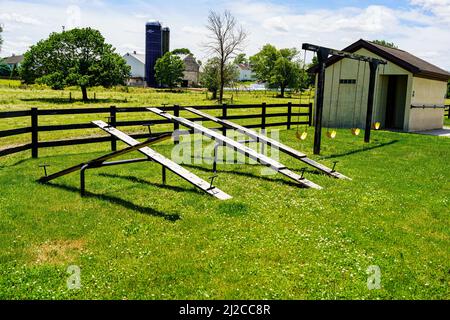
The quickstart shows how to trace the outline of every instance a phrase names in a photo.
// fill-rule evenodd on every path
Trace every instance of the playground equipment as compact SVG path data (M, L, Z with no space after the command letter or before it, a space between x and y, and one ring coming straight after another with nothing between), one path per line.
M171 121L195 130L203 135L208 137L223 145L233 149L242 154L254 160L263 165L271 168L277 172L293 180L302 186L309 188L322 189L320 186L308 180L301 175L299 175L290 170L284 165L242 144L210 129L204 127L185 118L175 116L168 113L157 108L146 108L150 111Z
M222 125L226 127L237 131L248 136L256 141L265 143L270 146L278 148L282 152L307 164L313 167L330 176L340 179L351 179L344 175L319 163L315 162L314 160L310 159L304 154L290 147L285 145L278 141L272 139L262 134L259 134L253 130L249 129L227 120L217 118L206 113L205 113L193 108L187 107L183 109L214 122Z
M85 170L94 168L147 161L152 161L158 163L162 166L162 183L166 184L166 169L167 169L184 179L196 187L209 194L221 200L226 200L232 197L212 185L213 177L210 184L197 176L159 153L147 146L170 138L172 134L165 134L150 138L146 141L141 143L128 135L102 121L91 122L100 128L130 146L122 150L116 151L103 156L84 163L79 164L51 175L42 177L38 181L44 183L76 171L80 171L80 191L83 196L85 193ZM107 162L106 161L115 157L126 154L133 151L138 151L146 156L145 158Z
M325 70L329 55L330 56L348 58L369 63L370 69L370 75L368 101L367 107L365 131L365 135L364 139L366 143L370 142L370 138L372 122L372 118L374 102L374 93L376 78L376 74L379 64L384 65L388 63L383 60L355 54L328 48L306 43L302 45L303 50L313 51L317 53L318 63L318 78L316 92L317 98L315 110L315 124L314 147L314 154L320 154L321 141L322 121L324 97ZM331 133L330 137L336 136L336 134Z

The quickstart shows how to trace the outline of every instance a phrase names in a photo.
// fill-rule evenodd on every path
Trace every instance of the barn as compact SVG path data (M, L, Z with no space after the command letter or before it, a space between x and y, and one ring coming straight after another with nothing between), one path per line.
M379 122L383 128L410 132L437 129L441 129L443 125L445 96L447 91L447 84L450 77L450 73L403 50L386 47L362 39L346 47L344 51L386 60L388 64L379 66L377 71L374 98L374 104L373 123ZM324 126L334 128L364 128L368 96L369 76L370 72L368 63L360 61L333 56L326 63L323 121Z

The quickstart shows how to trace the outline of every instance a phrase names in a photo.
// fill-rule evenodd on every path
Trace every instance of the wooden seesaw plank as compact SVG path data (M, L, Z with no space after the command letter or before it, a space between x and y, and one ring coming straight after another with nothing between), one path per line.
M262 134L259 134L255 131L227 120L217 118L208 114L193 108L187 107L183 109L200 116L214 122L235 130L252 138L257 140L259 142L261 141L265 143L270 146L276 147L281 151L313 167L330 176L340 179L346 179L351 180L351 179L342 174L331 169L307 157L307 155L300 152L290 147L285 145L280 142L270 138Z
M238 152L254 160L263 165L267 166L293 180L303 186L316 189L323 189L320 186L304 178L288 169L287 167L271 158L259 153L252 149L236 141L222 135L214 131L184 118L174 116L157 108L146 108L150 111L172 121L192 129L196 130L206 136L222 143L226 146L232 148Z
M131 152L152 144L154 144L170 138L172 134L163 134L156 137L149 138L149 139L141 143L116 151L100 157L71 167L60 171L45 177L41 177L38 181L44 183L79 170L84 166L87 165L95 166L97 164L101 164L106 161L111 159Z
M232 198L232 197L199 177L174 162L148 147L138 148L138 151L147 156L154 161L160 164L198 188L211 195L221 200L226 200ZM114 136L123 142L131 146L135 146L139 144L139 142L126 134L102 121L93 121L91 122L108 133Z

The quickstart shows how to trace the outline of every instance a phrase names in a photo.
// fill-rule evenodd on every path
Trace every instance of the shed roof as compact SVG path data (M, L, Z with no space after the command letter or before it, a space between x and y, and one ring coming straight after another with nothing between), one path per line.
M368 50L389 61L411 72L414 76L436 80L447 81L450 79L450 73L426 61L403 50L386 47L361 39L342 50L344 51L353 53L363 48ZM329 58L326 65L328 67L344 58L335 56ZM311 71L317 71L312 69Z

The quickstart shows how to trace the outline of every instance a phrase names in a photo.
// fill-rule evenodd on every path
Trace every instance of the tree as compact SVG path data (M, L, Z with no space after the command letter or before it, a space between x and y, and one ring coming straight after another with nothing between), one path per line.
M200 80L201 85L207 88L213 95L212 99L217 99L217 94L220 89L220 58L215 57L208 60L205 65L203 71L201 75ZM228 85L237 79L238 75L238 71L234 64L228 63L224 69L224 84Z
M3 42L2 34L3 30L2 26L0 24L0 52L1 50L1 49Z
M396 49L398 49L398 45L397 47L393 42L389 42L385 40L373 40L372 43L380 45L386 47Z
M0 76L10 76L11 74L11 70L9 66L5 62L3 59L0 59Z
M234 64L238 65L241 64L247 65L249 61L248 60L245 53L241 53L237 55L234 60Z
M180 49L175 49L171 52L176 55L179 54L183 54L187 55L191 54L191 51L189 49L185 48L178 48Z
M251 57L250 60L252 67L257 79L262 82L266 82L271 88L280 88L280 96L283 98L286 88L297 89L301 89L308 86L308 77L306 72L302 67L302 62L297 59L298 55L298 51L295 49L278 49L272 45L268 44L262 48L260 52Z
M25 83L38 83L45 84L55 89L61 89L67 86L80 86L84 102L88 101L87 88L100 85L106 87L123 84L130 73L130 68L122 57L116 53L114 48L105 42L104 38L99 31L89 28L75 29L58 33L52 33L48 39L42 40L32 47L25 54L20 70L20 74Z
M182 82L184 73L183 74L185 67L184 63L179 56L168 51L165 55L156 61L155 68L155 76L158 82L162 85L171 88Z
M240 26L238 26L236 20L229 11L225 11L222 15L212 11L209 12L207 28L210 32L208 36L209 41L204 46L211 54L219 59L219 103L223 102L223 93L225 84L226 70L227 65L232 58L239 52L242 51L242 47L247 37L246 31Z

